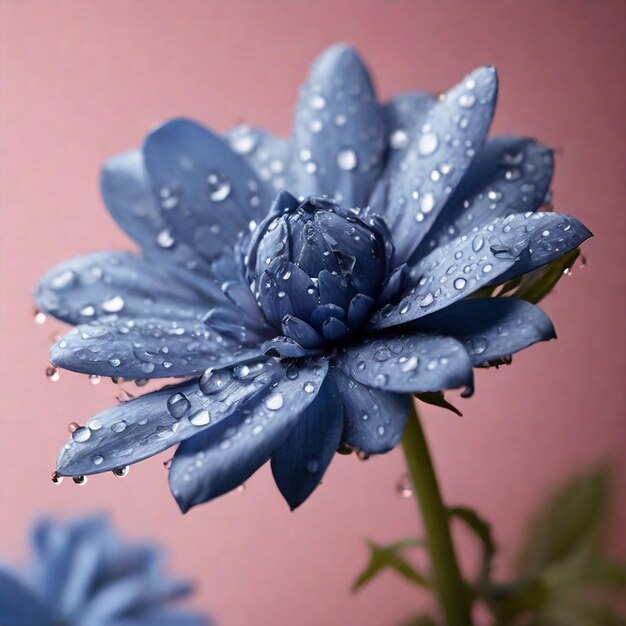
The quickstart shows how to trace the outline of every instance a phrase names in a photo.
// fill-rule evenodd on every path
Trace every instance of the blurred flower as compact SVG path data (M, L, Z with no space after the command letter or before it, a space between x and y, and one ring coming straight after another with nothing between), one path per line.
M485 140L496 104L497 80L494 68L479 68L445 94L407 93L380 105L365 66L354 50L339 44L320 55L300 93L292 137L287 141L243 126L224 139L190 120L175 119L150 132L142 149L118 156L105 164L101 192L112 215L142 249L142 254L111 252L91 254L61 264L44 277L37 290L39 308L77 327L53 346L50 357L57 366L94 375L128 378L194 377L110 409L75 431L58 458L59 475L82 476L132 464L180 442L169 472L171 490L183 511L237 487L270 458L277 485L293 509L315 489L339 446L370 454L389 451L401 438L413 393L430 393L473 384L472 367L500 360L538 341L554 338L553 326L542 310L520 299L467 297L539 268L575 249L591 233L573 217L538 210L545 201L553 171L552 151L531 139L505 136Z
M55 523L45 519L38 521L32 529L33 560L22 574L0 564L0 623L5 626L208 626L208 621L197 614L172 607L173 602L188 595L191 590L190 584L165 577L161 553L156 547L145 544L124 544L104 518L95 517L75 520L65 524Z

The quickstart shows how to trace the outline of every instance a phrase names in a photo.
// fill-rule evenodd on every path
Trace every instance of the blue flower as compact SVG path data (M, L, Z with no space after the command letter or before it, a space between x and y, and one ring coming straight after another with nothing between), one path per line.
M146 544L123 544L104 518L95 517L75 520L65 524L55 523L46 519L39 520L32 529L33 559L24 572L18 573L0 563L0 622L4 626L173 626L208 626L209 622L198 614L172 607L175 601L188 595L192 588L183 581L166 578L163 572L162 555L156 547Z
M515 298L476 298L478 291L535 270L576 248L591 233L573 217L542 210L553 172L553 151L531 139L507 136L486 139L496 102L497 78L494 68L479 68L445 94L406 93L380 105L365 65L353 50L339 44L320 55L301 91L290 141L242 126L222 138L188 119L171 120L149 134L142 149L118 156L105 164L101 192L112 215L141 248L143 253L109 252L83 256L55 267L36 290L40 307L77 327L53 346L50 357L56 365L79 372L131 379L187 377L186 381L107 410L73 434L58 458L59 475L77 476L111 470L142 460L179 443L169 474L170 488L183 511L236 488L270 458L275 481L292 508L302 503L318 484L339 447L372 454L390 451L402 436L412 394L473 386L473 367L502 359L538 341L554 338L552 323L538 307Z

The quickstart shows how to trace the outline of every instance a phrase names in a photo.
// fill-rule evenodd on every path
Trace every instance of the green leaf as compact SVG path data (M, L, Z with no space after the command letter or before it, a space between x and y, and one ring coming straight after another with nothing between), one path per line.
M458 519L467 525L476 535L482 543L483 551L480 579L481 583L486 583L490 577L492 560L496 552L496 547L492 536L491 525L474 510L470 508L457 506L448 509L448 513L450 517Z
M556 492L545 504L532 521L528 535L519 553L517 560L518 573L523 577L536 575L550 565L570 557L587 546L597 544L608 511L609 497L609 472L605 467L580 475Z
M404 557L402 553L407 548L419 546L424 546L424 542L418 539L407 539L384 546L367 541L370 552L370 556L369 563L353 584L352 590L357 591L379 574L383 570L388 568L393 570L401 576L414 584L425 588L429 588L429 583L426 577L415 569Z
M416 399L431 405L446 409L461 417L462 413L455 407L447 401L445 400L443 392L439 391L435 392L427 392L415 394Z
M512 294L513 297L525 300L531 303L536 304L544 298L554 287L563 276L572 266L580 254L580 249L575 249L545 266L523 276L518 288ZM505 286L500 294L504 293Z

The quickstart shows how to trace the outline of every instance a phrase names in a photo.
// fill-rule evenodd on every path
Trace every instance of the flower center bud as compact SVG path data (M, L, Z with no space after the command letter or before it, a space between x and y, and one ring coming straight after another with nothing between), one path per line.
M389 264L389 252L384 224L376 218L366 221L358 210L346 210L325 199L312 197L300 202L288 193L281 193L276 200L268 218L258 227L249 246L246 262L247 277L258 303L269 322L283 335L296 341L305 348L314 348L338 341L363 328L368 319L386 276Z

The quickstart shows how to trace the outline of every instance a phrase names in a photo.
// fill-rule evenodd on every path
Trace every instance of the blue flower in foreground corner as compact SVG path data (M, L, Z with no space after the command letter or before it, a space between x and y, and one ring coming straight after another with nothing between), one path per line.
M209 626L209 622L198 614L172 607L173 602L189 594L192 588L186 582L166 578L163 571L162 554L154 546L143 544L123 544L105 518L95 517L75 520L66 524L55 523L45 519L39 520L32 529L33 560L23 573L16 573L0 563L0 623L4 626Z
M542 210L553 171L552 151L531 139L506 136L485 139L496 104L497 80L494 68L479 68L445 94L408 93L379 105L368 73L358 55L347 46L333 46L319 57L302 89L290 141L244 126L223 138L187 119L170 120L150 133L141 149L118 156L105 164L101 192L113 217L141 247L143 253L105 252L79 257L55 267L36 290L39 307L77 327L53 346L50 357L55 365L79 372L132 379L186 376L187 380L107 410L75 432L58 457L57 473L77 477L132 464L179 443L169 474L170 488L183 511L236 488L270 458L275 482L293 509L317 487L336 450L345 447L367 454L389 452L402 436L412 394L472 386L473 367L506 357L538 341L554 338L552 323L538 307L514 298L467 298L482 288L533 271L575 248L591 234L574 218Z

